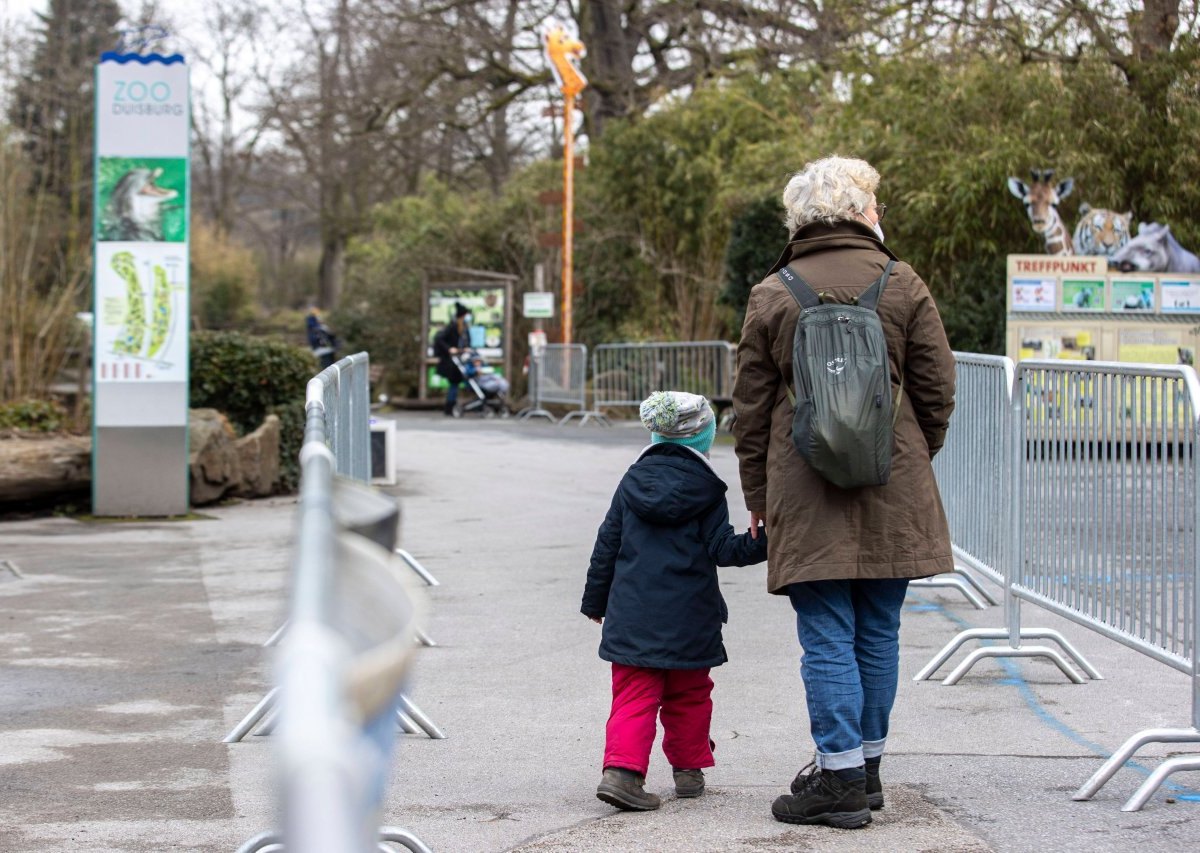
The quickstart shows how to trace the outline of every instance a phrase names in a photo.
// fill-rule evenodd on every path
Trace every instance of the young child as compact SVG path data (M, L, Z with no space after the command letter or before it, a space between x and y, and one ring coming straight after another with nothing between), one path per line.
M597 790L598 799L624 810L658 809L661 799L643 788L658 717L664 726L663 750L672 765L677 797L700 797L705 785L703 769L714 765L709 733L712 709L710 669L727 661L720 628L729 615L717 583L716 566L747 565L766 560L766 535L761 526L756 535L736 534L729 523L724 484L706 459L716 433L715 417L705 397L681 392L656 392L640 405L641 421L652 432L652 442L623 477L597 535L582 602L582 613L603 626L599 657L612 662L612 709L607 725L602 780Z

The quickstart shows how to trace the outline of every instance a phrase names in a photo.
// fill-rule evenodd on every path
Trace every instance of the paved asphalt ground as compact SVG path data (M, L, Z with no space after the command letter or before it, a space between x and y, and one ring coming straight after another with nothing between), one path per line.
M485 851L1058 851L1195 850L1200 832L1200 773L1181 774L1140 813L1124 814L1119 806L1170 747L1152 748L1089 803L1074 803L1069 795L1128 734L1143 727L1188 724L1188 679L1099 636L1026 607L1025 625L1062 628L1107 678L1073 686L1047 662L983 663L957 687L911 682L912 675L961 627L999 625L1001 610L976 611L950 591L910 595L903 622L901 686L883 772L888 805L865 830L790 827L771 820L769 805L811 755L792 617L786 600L765 594L765 567L721 570L731 617L725 636L731 662L715 671L717 761L704 798L666 803L656 814L619 814L594 798L609 695L608 666L597 658L598 628L577 613L588 553L615 484L646 438L640 427L564 427L406 415L398 419L405 546L439 577L430 632L442 645L421 652L411 695L449 735L448 740L402 737L384 821L412 829L439 853ZM182 522L91 523L51 519L0 523L0 558L13 561L22 577L0 568L0 851L228 851L274 822L270 737L254 736L228 747L220 739L263 693L269 677L270 653L260 645L281 620L295 500L271 499L206 510L207 519ZM744 525L731 446L714 448L715 467L730 482L733 519ZM648 787L666 796L672 783L660 753L651 766Z

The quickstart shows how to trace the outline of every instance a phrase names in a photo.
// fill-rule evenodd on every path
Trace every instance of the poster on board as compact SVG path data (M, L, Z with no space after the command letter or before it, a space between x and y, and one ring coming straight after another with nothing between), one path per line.
M1195 366L1196 342L1189 327L1164 327L1120 328L1118 335L1118 360L1122 362L1130 362L1173 365L1178 364Z
M506 302L507 285L488 285L469 287L433 287L427 291L426 320L427 335L426 344L427 359L434 359L433 342L436 335L455 319L456 304L461 304L470 311L468 328L469 344L497 373L504 375L509 344L507 337L508 306ZM425 380L426 389L443 390L449 386L446 379L437 374L433 365L427 365Z
M1200 277L1160 276L1159 281L1161 304L1160 310L1164 313L1187 314L1200 313Z
M1019 360L1038 359L1095 360L1097 344L1100 336L1098 328L1083 326L1023 326L1018 328L1019 340Z
M1067 312L1104 312L1106 308L1106 280L1102 278L1072 278L1064 277L1061 282L1062 298L1062 311Z
M1139 276L1114 276L1110 277L1112 310L1118 313L1152 313L1155 308L1156 281L1153 277Z
M1057 279L1052 277L1042 278L1013 278L1011 288L1012 311L1020 311L1053 312L1057 311Z

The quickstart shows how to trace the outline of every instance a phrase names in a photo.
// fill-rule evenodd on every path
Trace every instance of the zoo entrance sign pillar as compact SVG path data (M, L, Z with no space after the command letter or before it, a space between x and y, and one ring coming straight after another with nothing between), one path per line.
M94 277L92 506L96 516L183 515L188 511L188 214L190 117L188 68L181 55L103 53L96 69Z

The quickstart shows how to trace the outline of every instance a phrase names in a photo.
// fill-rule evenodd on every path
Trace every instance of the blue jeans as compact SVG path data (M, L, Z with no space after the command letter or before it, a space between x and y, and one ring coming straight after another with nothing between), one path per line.
M900 614L908 583L908 579L881 579L877 580L828 580L791 584L787 591L797 615L797 633L803 651L801 671L805 688L812 736L817 747L816 765L832 770L862 766L865 759L883 755L889 718L897 691Z

